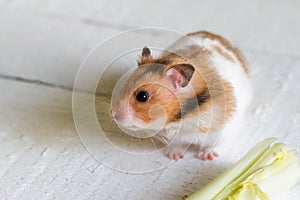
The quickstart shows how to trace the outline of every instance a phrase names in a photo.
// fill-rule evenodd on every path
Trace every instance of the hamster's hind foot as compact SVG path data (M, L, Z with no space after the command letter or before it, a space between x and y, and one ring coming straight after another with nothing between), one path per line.
M167 150L165 154L168 158L172 160L176 160L176 161L180 159L183 159L184 157L184 153L183 149L181 145L177 145L178 144L174 145L170 145L168 150Z
M213 160L220 155L216 152L210 149L212 148L208 147L203 147L205 148L201 148L199 152L195 154L195 158L197 158L205 161L208 160Z

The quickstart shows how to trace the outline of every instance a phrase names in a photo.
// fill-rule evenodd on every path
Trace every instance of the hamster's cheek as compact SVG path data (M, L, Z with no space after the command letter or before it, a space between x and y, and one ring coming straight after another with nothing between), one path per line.
M119 123L119 125L129 128L131 127L132 128L136 128L144 126L144 125L141 120L135 113L133 109L132 110L131 106L128 106L126 110L124 111L123 116L122 122Z

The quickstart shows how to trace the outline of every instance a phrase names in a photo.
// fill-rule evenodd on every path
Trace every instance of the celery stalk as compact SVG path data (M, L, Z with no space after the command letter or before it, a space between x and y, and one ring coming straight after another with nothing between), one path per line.
M229 169L227 170L214 180L186 199L189 200L206 200L210 199L219 200L223 199L234 200L250 200L255 199L268 200L274 197L279 193L288 189L297 183L300 178L300 167L298 159L295 155L285 144L278 142L276 138L267 138L259 143L248 152L239 162Z

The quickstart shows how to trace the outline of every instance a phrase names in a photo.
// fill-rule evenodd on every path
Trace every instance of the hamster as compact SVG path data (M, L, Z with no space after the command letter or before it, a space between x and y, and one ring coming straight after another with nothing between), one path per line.
M130 130L149 130L155 132L155 138L169 145L165 156L173 160L183 159L186 148L192 145L195 157L204 160L213 160L219 154L213 149L221 134L223 138L230 138L234 132L238 132L238 128L252 96L249 78L249 68L245 58L239 50L230 44L227 40L220 36L206 31L202 31L188 34L174 43L160 55L155 58L148 47L144 47L136 69L116 98L112 99L110 113L114 121L120 126Z

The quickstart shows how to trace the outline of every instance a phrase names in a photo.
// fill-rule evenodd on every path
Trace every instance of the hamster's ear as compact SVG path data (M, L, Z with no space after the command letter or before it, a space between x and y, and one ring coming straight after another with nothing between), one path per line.
M142 51L142 54L140 59L138 63L140 65L144 64L152 60L153 58L151 54L151 52L149 48L145 46Z
M178 88L187 86L193 75L194 71L195 70L193 66L189 64L177 64L179 65L175 65L168 69L166 74L170 79L175 89L179 89Z

